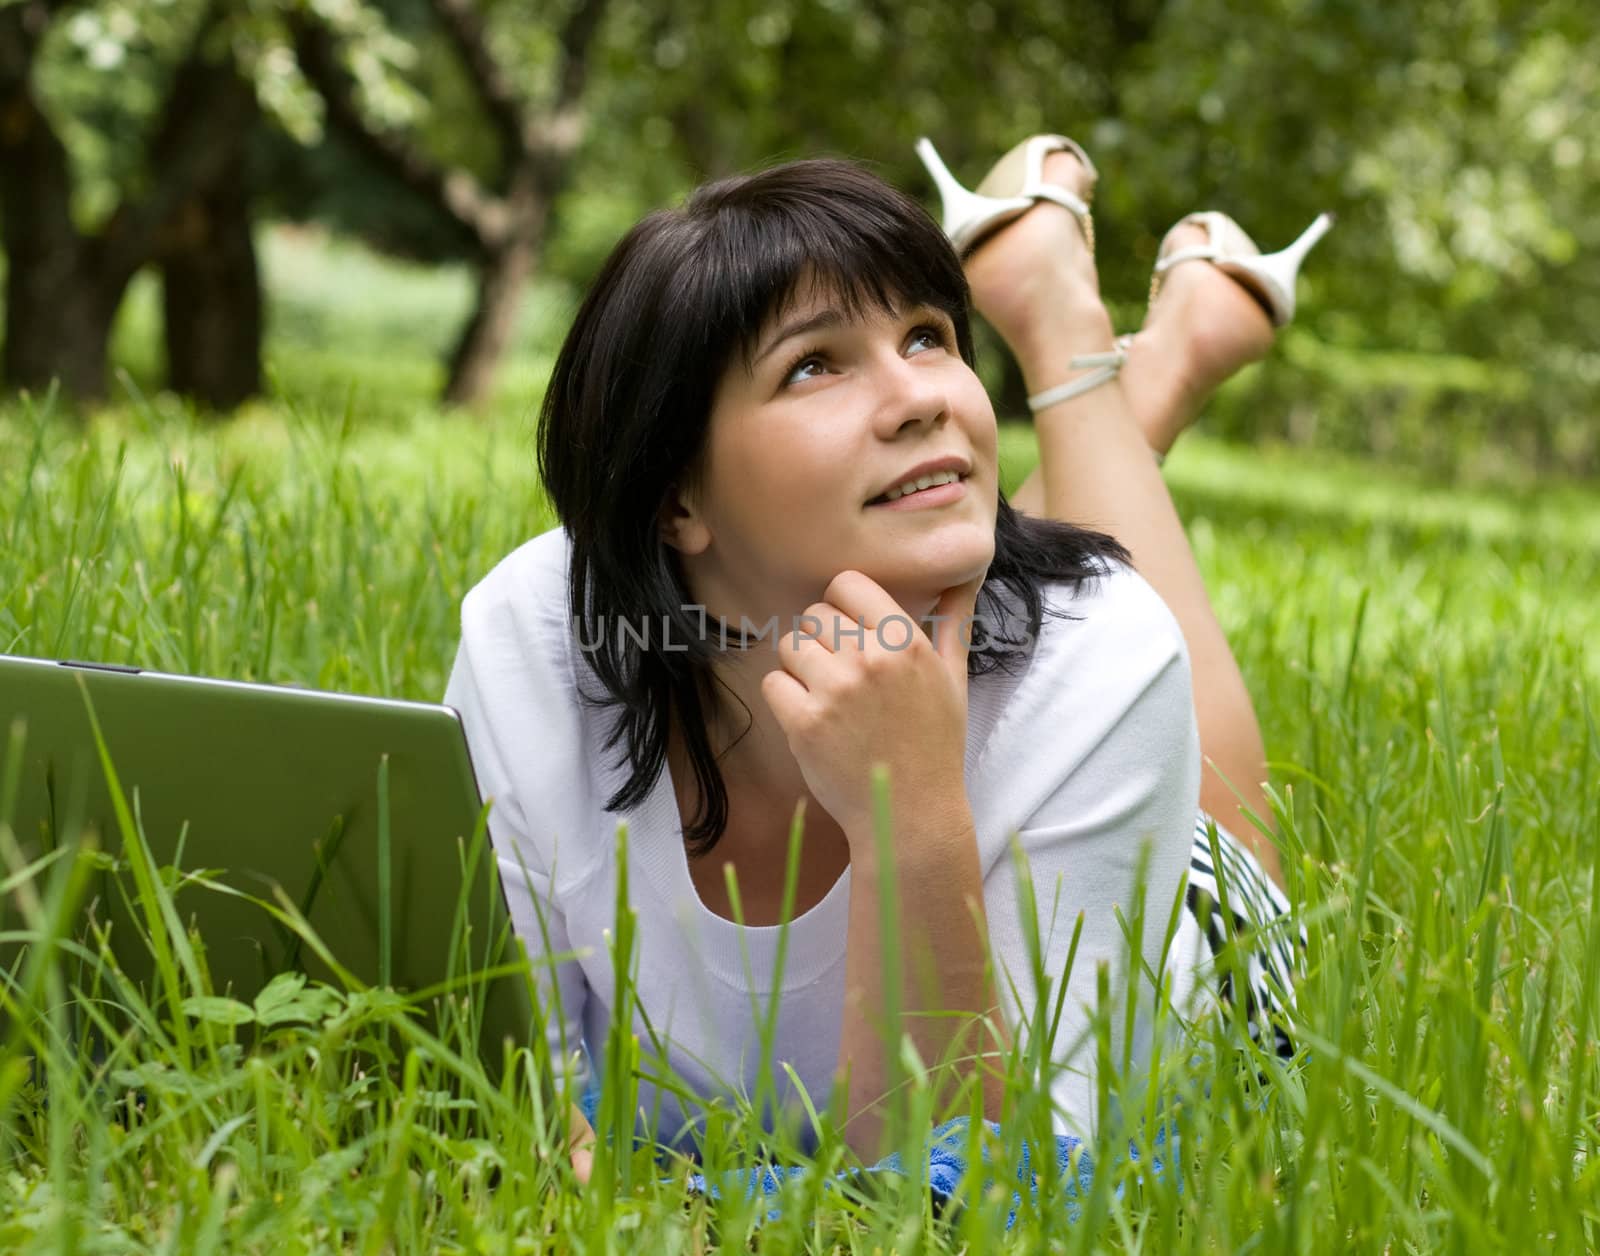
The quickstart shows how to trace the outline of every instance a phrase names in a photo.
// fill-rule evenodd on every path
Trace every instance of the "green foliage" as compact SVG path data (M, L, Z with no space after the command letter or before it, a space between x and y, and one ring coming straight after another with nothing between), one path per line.
M76 212L83 223L99 222L116 204L122 189L145 177L143 163L146 136L155 124L168 77L194 35L204 7L202 0L175 0L159 5L136 4L125 0L104 0L97 4L74 7L68 15L51 23L41 47L35 72L38 89L78 170Z
M100 222L125 192L136 191L154 177L148 147L173 70L203 32L200 48L211 60L231 61L254 86L265 115L298 144L314 143L321 135L322 103L301 77L282 21L302 0L95 0L65 7L48 28L35 66L35 83L45 108L72 157L76 214L85 226ZM391 32L379 9L361 0L319 0L314 9L342 36L367 109L388 124L406 122L423 110L404 73L417 60L413 45ZM213 9L221 18L207 30L203 21Z
M911 3L889 8L859 0L669 0L669 4L614 4L594 68L585 151L547 252L547 269L573 284L586 283L615 239L645 211L680 199L697 180L827 151L867 160L898 185L933 199L910 145L928 133L969 183L1021 134L1061 129L1086 143L1103 173L1096 200L1102 286L1126 331L1139 324L1149 272L1165 229L1186 212L1215 206L1233 214L1266 250L1284 244L1321 209L1337 210L1342 221L1306 266L1296 352L1217 408L1218 431L1366 452L1469 478L1526 469L1585 475L1600 469L1600 436L1590 418L1600 362L1585 329L1600 318L1600 221L1589 208L1600 173L1600 36L1577 3L1354 5L1294 0L1192 0L1109 6L992 0L964 6ZM453 134L471 150L471 114L435 111L430 138L444 152ZM530 25L514 3L492 9L506 31ZM1470 387L1459 384L1462 359L1487 368Z
M545 272L574 287L587 282L614 241L645 211L680 199L695 182L785 158L835 151L868 161L900 185L932 199L910 144L929 133L969 182L1022 133L1056 128L1084 141L1103 173L1096 200L1102 285L1126 331L1139 322L1150 267L1165 229L1186 211L1213 206L1231 212L1268 249L1285 242L1321 208L1338 210L1341 223L1308 263L1293 350L1217 406L1216 431L1370 453L1467 478L1552 470L1588 476L1600 468L1600 439L1590 418L1600 362L1586 329L1600 321L1600 219L1590 207L1600 171L1600 34L1577 0L1356 5L1319 0L1153 0L1113 6L990 0L959 6L855 0L612 0L595 49L586 98L587 136L545 252ZM260 142L261 202L276 214L322 219L418 258L464 257L465 238L337 145L317 144L322 109L296 70L280 25L287 0L225 0L221 43L250 76L283 138ZM140 173L141 141L171 66L198 19L201 0L95 0L53 24L40 77L78 163L82 217L94 221ZM416 0L318 0L316 12L340 31L372 117L409 128L432 154L488 176L496 159L479 102L427 5ZM498 0L484 6L492 46L525 92L545 91L566 6ZM1485 366L1475 384L1461 384L1462 361Z

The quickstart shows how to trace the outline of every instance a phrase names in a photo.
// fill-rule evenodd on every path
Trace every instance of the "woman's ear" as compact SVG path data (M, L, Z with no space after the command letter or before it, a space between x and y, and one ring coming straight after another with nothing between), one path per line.
M685 555L695 555L704 551L711 543L711 531L699 511L694 493L684 485L674 484L669 489L658 516L660 535L665 543Z

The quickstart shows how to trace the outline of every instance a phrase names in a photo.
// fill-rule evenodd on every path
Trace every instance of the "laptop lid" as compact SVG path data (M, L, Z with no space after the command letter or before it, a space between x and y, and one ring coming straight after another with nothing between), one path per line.
M127 857L88 715L91 703L122 790L138 818L156 868L204 871L254 897L273 902L275 885L300 909L335 960L363 983L419 993L463 975L522 962L486 838L472 846L482 807L459 715L447 706L184 676L121 667L0 655L0 763L14 723L24 728L19 789L9 817L26 859L35 859L78 831L95 831L102 851ZM296 969L337 985L335 974L271 914L244 900L202 885L179 883L174 900L180 919L197 929L213 992L249 1002L275 974ZM111 949L126 975L154 991L155 960L130 907L131 878L103 871L90 888L83 918L111 923ZM477 983L484 1062L498 1073L503 1036L529 1043L533 1004L526 976L520 973ZM22 927L15 897L0 893L0 937ZM0 943L0 965L12 971L19 948Z

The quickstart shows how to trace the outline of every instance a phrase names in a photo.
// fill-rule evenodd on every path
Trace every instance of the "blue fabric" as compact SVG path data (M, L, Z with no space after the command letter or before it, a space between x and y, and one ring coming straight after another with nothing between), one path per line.
M966 1155L969 1143L969 1118L957 1118L934 1128L926 1149L926 1179L936 1202L942 1205L951 1200L967 1170ZM698 1174L690 1176L689 1189L717 1198L735 1193L746 1199L775 1196L786 1183L811 1173L809 1166L762 1166L725 1173L714 1181ZM1080 1201L1093 1185L1094 1161L1076 1137L1057 1134L1053 1150L1054 1168L1060 1178L1065 1220L1075 1223L1081 1215ZM1040 1179L1033 1162L1033 1148L1024 1141L1017 1164L1005 1174L1021 1188L1014 1190L1005 1228L1010 1229L1022 1207L1024 1189L1036 1209L1039 1202ZM1150 1164L1151 1176L1158 1181L1171 1165L1178 1191L1183 1187L1176 1157L1176 1136L1169 1141L1167 1127L1158 1128ZM862 1174L907 1173L898 1152L873 1165L835 1175L834 1181L844 1181ZM980 1139L983 1174L978 1194L986 1193L996 1182L996 1168L986 1141ZM1136 1146L1129 1144L1129 1161L1137 1163L1140 1158ZM1001 1127L986 1121L989 1130L998 1136ZM1076 1174L1072 1172L1074 1152L1078 1154ZM775 1208L767 1214L769 1219L779 1215ZM1123 1190L1119 1184L1114 1194L1119 1199Z
M933 1129L926 1147L926 1181L936 1202L942 1206L952 1198L967 1170L970 1118L956 1118ZM688 1189L715 1199L731 1196L745 1200L776 1196L787 1183L812 1173L810 1166L764 1164L722 1173L714 1179L695 1173L688 1179ZM1053 1151L1054 1169L1061 1178L1061 1197L1067 1222L1076 1222L1081 1214L1080 1201L1092 1187L1095 1163L1078 1138L1057 1134ZM1021 1189L1014 1189L1005 1228L1010 1229L1023 1205L1023 1189L1036 1209L1039 1202L1040 1179L1034 1166L1032 1145L1023 1142L1018 1162L1003 1173ZM1149 1166L1152 1178L1159 1181L1170 1165L1178 1191L1183 1189L1177 1158L1177 1141L1164 1126L1157 1130ZM890 1173L908 1175L900 1153L896 1153L872 1165L835 1174L832 1181L845 1182L866 1175ZM977 1194L986 1194L997 1180L988 1140L980 1137L983 1175ZM594 1123L600 1097L597 1084L590 1084L579 1103L590 1124ZM1129 1161L1140 1162L1136 1146L1129 1144ZM986 1121L987 1129L998 1137L1000 1125ZM775 1220L780 1211L774 1208L765 1214ZM1072 1172L1074 1152L1078 1154L1076 1174ZM1123 1188L1119 1185L1113 1195L1119 1199Z

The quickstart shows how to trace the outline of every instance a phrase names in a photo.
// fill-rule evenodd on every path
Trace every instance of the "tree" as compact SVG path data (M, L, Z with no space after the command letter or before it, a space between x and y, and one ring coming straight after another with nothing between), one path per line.
M496 50L482 10L470 0L428 0L428 6L472 86L495 143L498 170L491 186L463 165L435 159L411 134L376 121L363 108L356 82L341 55L340 40L323 20L306 10L291 18L295 50L302 71L326 101L328 125L375 166L458 226L470 243L477 271L477 303L450 356L443 397L447 403L469 405L485 400L512 328L519 299L536 265L554 200L570 178L574 155L584 131L583 91L589 75L589 55L607 0L575 0L558 34L548 103L536 106Z
M84 230L76 222L74 169L66 146L41 97L36 71L53 22L74 7L65 0L22 0L0 8L0 238L7 256L4 351L0 371L9 386L45 389L55 380L72 396L93 400L105 394L107 347L112 321L134 274L145 264L167 259L181 287L192 270L180 225L193 234L202 221L207 244L218 229L234 240L226 262L212 263L213 287L227 290L234 325L260 321L260 295L249 245L239 253L239 224L248 221L240 175L241 143L257 117L254 92L214 41L224 14L223 0L207 0L187 33L170 32L180 50L145 145L146 158L96 229ZM256 388L259 345L246 334L213 339L210 348L229 350L192 374L189 381L206 399L228 406ZM195 337L194 319L180 316L172 326L180 345ZM205 305L207 319L219 326L217 302Z
M68 395L92 401L105 395L108 338L114 317L135 272L147 265L161 272L168 385L217 410L228 410L261 387L263 295L253 238L253 149L270 121L302 145L320 136L317 97L298 75L283 20L305 0L0 0L0 243L8 259L1 380L9 387L44 388L57 381ZM325 5L338 18L342 38L376 76L389 76L407 51L364 0Z

